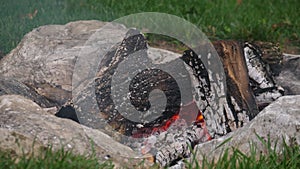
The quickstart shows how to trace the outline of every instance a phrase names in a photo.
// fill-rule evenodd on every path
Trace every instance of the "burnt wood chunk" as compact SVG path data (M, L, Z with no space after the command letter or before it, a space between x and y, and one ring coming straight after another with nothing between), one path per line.
M250 85L247 66L245 60L242 43L237 41L217 41L213 43L220 57L223 64L224 70L226 75L227 93L227 99L229 102L229 106L231 110L235 111L242 110L247 112L245 113L249 116L249 120L255 117L258 113L258 109L253 92ZM236 103L238 105L233 105Z
M136 30L129 30L124 39L121 43L117 48L115 52L108 53L104 58L104 60L100 64L101 66L98 72L95 82L96 89L95 90L96 98L100 111L107 122L112 128L121 133L129 136L132 135L133 130L138 129L135 122L129 120L123 117L116 107L117 105L114 104L112 97L111 85L113 76L119 64L131 54L135 52L140 51L147 48L146 40L143 35Z
M284 91L282 87L276 85L276 84L273 78L277 73L274 73L270 67L270 63L269 65L263 58L271 52L267 53L263 51L269 51L270 46L267 46L268 48L265 46L260 48L255 44L247 42L245 43L244 44L244 53L248 70L248 73L250 81L250 85L254 93L259 109L261 110L269 104L275 100L283 95L284 95ZM281 64L282 55L281 58L278 53L274 51L274 56L272 56L277 61L272 64L277 65ZM275 51L277 51L277 48L275 48ZM280 71L280 68L279 70L276 71ZM267 57L270 58L270 56Z

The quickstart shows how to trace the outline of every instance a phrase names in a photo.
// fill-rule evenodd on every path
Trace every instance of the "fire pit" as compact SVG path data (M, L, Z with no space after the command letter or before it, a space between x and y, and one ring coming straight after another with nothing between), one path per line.
M97 75L94 81L94 92L99 112L84 112L83 118L79 112L79 121L85 125L94 128L103 129L117 140L139 152L141 157L150 155L154 161L162 166L166 166L191 155L191 148L200 143L223 136L243 126L257 115L261 108L283 95L283 90L274 83L271 72L264 60L260 48L251 43L246 43L235 41L217 41L212 44L205 44L198 49L207 49L202 51L187 50L179 57L158 66L154 64L149 55L147 43L144 36L136 30L129 30L125 38L119 45L114 47L114 51L107 53L101 61ZM222 63L225 76L212 72L206 67L215 64L209 59L204 62L202 57L209 58L217 54ZM156 108L152 103L158 103ZM173 74L169 72L180 72Z

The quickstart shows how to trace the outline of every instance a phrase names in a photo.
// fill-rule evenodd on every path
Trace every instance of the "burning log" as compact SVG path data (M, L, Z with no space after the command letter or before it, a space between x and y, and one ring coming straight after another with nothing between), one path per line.
M249 121L258 114L258 106L261 109L272 101L283 95L283 89L277 86L276 85L273 80L271 71L266 62L269 62L273 55L265 56L263 57L261 50L268 51L268 55L273 50L269 50L270 45L261 49L257 46L248 42L244 43L236 41L217 41L213 43L222 61L226 76L227 92L227 102L229 109L224 109L224 114L226 118L227 131L229 132L243 126L245 122L243 116L249 118ZM186 130L187 135L195 137L182 136L184 141L174 143L164 148L157 153L156 158L157 162L164 166L169 164L181 157L181 158L189 156L190 150L196 144L210 140L210 138L205 135L206 127L195 128L191 127ZM188 65L191 58L194 58L195 53L191 51L186 51L183 56L184 59ZM273 58L271 63L280 63L280 57ZM228 121L228 117L233 116L234 120L232 126ZM203 76L204 69L201 74L197 75L200 79L207 78L207 76ZM200 91L209 91L209 89L203 89ZM189 65L195 69L195 65ZM278 52L276 49L275 53Z

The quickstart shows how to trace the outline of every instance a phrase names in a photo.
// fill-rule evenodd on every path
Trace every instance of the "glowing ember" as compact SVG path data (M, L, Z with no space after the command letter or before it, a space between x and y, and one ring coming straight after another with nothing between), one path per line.
M180 120L184 120L187 124L188 125L195 124L201 126L201 128L203 128L206 134L208 140L211 140L211 137L208 132L206 126L205 122L204 117L198 108L195 102L194 101L192 102L182 106L179 113L177 113L169 119L166 121L165 121L163 125L151 127L146 127L142 128L137 131L133 132L132 137L135 138L145 138L150 136L156 133L161 133L167 131L168 129L175 121Z

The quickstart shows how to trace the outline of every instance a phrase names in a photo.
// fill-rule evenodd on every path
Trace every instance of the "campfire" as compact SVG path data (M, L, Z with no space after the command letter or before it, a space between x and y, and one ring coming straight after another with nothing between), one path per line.
M127 35L115 52L107 56L102 60L101 69L97 75L95 82L96 88L95 92L98 105L102 116L113 129L128 138L124 143L137 150L142 154L152 154L156 162L164 166L169 164L173 161L190 155L189 146L193 147L197 144L216 138L221 137L232 131L243 126L256 116L259 112L257 102L262 98L269 100L274 100L283 94L281 92L272 79L268 66L262 59L262 55L259 55L260 49L250 43L245 43L234 41L220 41L214 42L210 49L206 51L205 55L209 56L214 55L218 55L222 63L226 78L225 85L220 82L225 79L218 74L213 74L206 67L202 61L200 55L196 54L194 50L186 50L180 59L184 62L189 71L188 74L193 80L191 83L194 93L192 91L192 99L185 103L180 100L181 97L178 85L172 76L160 69L152 68L147 68L141 71L134 66L141 61L131 63L131 65L126 65L126 71L120 74L135 74L135 77L121 76L119 81L116 83L118 88L123 83L127 84L124 88L120 88L114 92L114 98L112 98L113 86L113 77L122 63L129 57L136 52L140 52L139 55L146 55L147 45L144 35L135 33L133 36ZM167 99L165 111L158 117L151 122L145 121L139 122L128 119L126 115L135 118L135 116L147 116L146 112L151 106L149 99L150 92L156 89L163 91ZM127 98L137 111L145 112L140 115L131 114L132 110L122 109L120 112L118 109ZM227 86L223 96L220 90L224 90L223 85ZM127 90L129 84L129 91L123 95L119 93ZM265 91L262 93L254 93L257 91ZM138 58L130 60L140 60ZM142 60L147 64L148 61ZM118 105L114 105L117 101Z

